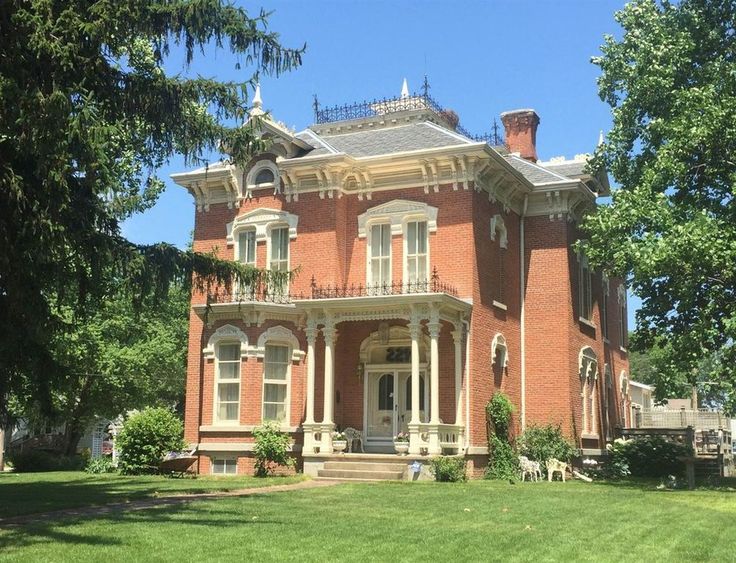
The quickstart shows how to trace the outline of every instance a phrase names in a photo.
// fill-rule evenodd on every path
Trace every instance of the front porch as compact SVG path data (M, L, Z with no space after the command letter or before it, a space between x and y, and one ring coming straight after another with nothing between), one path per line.
M302 426L304 439L302 452L306 473L317 473L333 455L333 431L352 428L362 433L362 451L340 455L342 459L351 459L357 455L389 457L394 453L393 438L401 432L409 435L409 457L402 458L402 463L443 454L463 454L466 447L466 426L463 389L466 348L466 324L471 305L447 294L415 294L328 298L296 302L306 313L307 364L305 417Z
M317 453L304 456L304 473L315 478L363 480L403 480L407 481L422 480L434 480L430 467L430 462L432 458L425 455L412 455L357 453L336 453L324 454Z

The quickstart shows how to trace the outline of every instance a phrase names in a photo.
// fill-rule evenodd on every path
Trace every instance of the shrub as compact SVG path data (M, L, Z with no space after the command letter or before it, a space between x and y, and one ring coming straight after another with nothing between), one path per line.
M101 457L90 459L84 468L85 472L92 474L96 474L113 473L117 471L117 469L110 456L101 456Z
M684 474L685 464L677 458L692 455L692 450L689 446L668 441L659 436L653 436L627 440L616 440L609 451L611 463L620 466L626 465L633 477L665 477L671 475L680 475Z
M518 440L518 444L519 454L540 462L542 471L546 473L546 461L553 458L569 463L576 452L572 444L565 438L559 425L546 425L542 426L531 426L527 428Z
M184 449L183 430L182 422L170 411L164 408L148 408L131 416L125 423L117 438L117 446L120 452L118 468L122 474L137 474L149 472L158 466L166 453L173 451L180 451Z
M466 469L466 463L463 458L444 456L431 459L431 470L435 477L435 480L439 482L463 482L467 480Z
M491 479L516 479L518 472L518 461L509 436L513 411L513 405L506 395L502 393L494 393L486 408L486 417L488 436L489 464L484 477Z
M274 473L277 467L282 466L292 469L295 465L295 460L287 454L290 444L290 439L288 434L280 431L278 423L272 421L264 423L261 427L254 429L254 435L256 442L254 450L255 460L255 475L259 477L264 477Z
M43 450L31 450L23 452L9 453L8 457L14 468L15 472L21 473L32 472L67 471L74 471L81 470L84 465L84 461L82 457L77 455L73 456L62 456L55 453Z

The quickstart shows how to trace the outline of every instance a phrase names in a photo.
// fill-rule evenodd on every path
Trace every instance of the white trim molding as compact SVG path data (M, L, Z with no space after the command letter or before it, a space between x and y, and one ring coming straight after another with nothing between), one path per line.
M406 200L396 199L369 209L358 216L358 238L365 238L370 224L378 222L389 222L391 226L391 236L402 235L404 225L409 219L426 220L428 233L437 231L437 218L438 208L430 206L425 203Z
M279 169L275 162L268 159L262 159L254 164L248 172L246 176L243 197L250 200L253 196L252 190L273 189L273 195L281 194L281 179ZM269 170L273 173L274 181L260 184L256 184L255 180L258 174L264 170Z
M307 354L300 349L299 341L290 329L280 325L278 325L268 329L261 334L258 339L257 347L251 349L251 354L257 358L264 358L266 344L284 344L290 347L291 351L291 361L299 362Z
M239 216L232 222L227 224L226 228L227 232L226 238L228 246L234 245L238 232L245 229L251 228L255 228L257 242L263 241L267 240L270 229L278 225L285 225L289 227L289 238L294 240L297 236L298 216L285 211L267 208L259 208Z
M590 346L584 346L579 353L579 374L581 379L587 379L596 380L598 376L598 360L595 352Z
M498 238L499 246L504 249L508 248L508 238L507 229L503 217L499 214L495 214L490 220L490 237L492 241L496 241L496 234L498 233L499 237Z
M497 333L494 337L492 342L491 351L491 361L492 365L496 365L496 359L498 351L502 349L502 355L500 359L500 363L501 367L506 368L508 367L508 350L506 340L504 336L500 333Z
M214 359L216 347L221 341L229 341L231 342L240 341L241 358L246 357L249 352L249 343L247 335L240 329L232 325L227 324L218 328L211 336L208 341L207 345L203 350L204 359Z

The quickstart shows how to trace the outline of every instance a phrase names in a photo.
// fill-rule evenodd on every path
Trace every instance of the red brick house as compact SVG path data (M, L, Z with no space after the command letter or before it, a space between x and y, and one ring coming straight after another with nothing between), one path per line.
M266 153L254 157L245 170L223 163L172 176L195 197L194 248L264 268L299 271L287 289L251 288L192 297L186 408L186 439L198 447L201 473L248 473L252 465L253 429L266 420L277 420L293 436L293 449L307 472L315 474L334 458L331 431L348 427L363 431L365 451L375 457L393 452L392 438L400 431L410 434L409 461L443 453L465 455L477 473L487 462L485 406L494 391L505 391L516 406L515 432L533 424L558 423L586 454L600 453L627 408L626 292L619 280L606 280L571 249L581 215L596 205L596 198L610 193L607 177L586 172L586 156L538 162L536 140L539 117L532 109L502 113L506 145L473 138L459 126L454 112L444 111L428 96L409 96L405 90L397 99L317 111L317 123L296 134L263 113L259 92L251 114L263 116L262 135L273 142Z

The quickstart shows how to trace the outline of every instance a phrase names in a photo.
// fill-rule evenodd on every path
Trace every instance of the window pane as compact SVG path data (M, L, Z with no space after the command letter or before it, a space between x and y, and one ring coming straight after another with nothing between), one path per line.
M234 360L239 359L240 355L240 344L221 344L219 347L218 359L222 361Z
M288 363L288 356L289 348L285 346L279 346L267 345L265 351L265 361L268 363L274 362L283 363Z
M427 222L418 222L417 225L417 252L421 254L425 254L427 250Z
M392 374L385 374L379 379L378 392L378 406L379 410L393 410L393 384L394 379Z
M221 404L218 410L218 419L221 421L238 421L238 403L224 403L226 404Z
M239 369L240 367L239 362L220 362L218 365L218 375L221 380L239 379Z
M236 403L239 399L239 383L219 383L219 400L222 402L230 402L235 401Z
M238 258L241 263L255 263L255 231L246 231L239 234L239 254Z
M274 384L268 383L264 385L264 402L271 403L279 402L281 403L285 402L286 398L286 393L287 389L286 385L278 384Z
M386 257L390 255L391 242L390 225L386 224L381 225L382 238L382 242L381 255Z
M272 170L268 169L264 169L259 171L255 179L255 184L273 183L275 178L274 179L274 174Z
M381 241L381 234L380 225L376 225L371 228L371 257L377 257L381 255L380 253L381 249L380 247Z
M280 252L280 258L285 261L288 260L289 252L289 238L288 229L281 229Z
M408 224L407 237L408 235L407 246L407 250L409 254L415 254L417 251L417 222L410 222Z
M284 405L280 404L264 404L263 416L264 420L285 420L285 409Z

